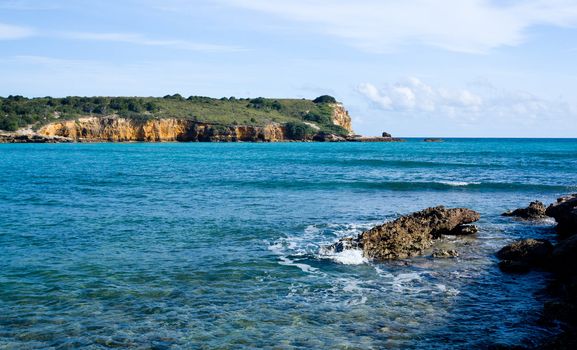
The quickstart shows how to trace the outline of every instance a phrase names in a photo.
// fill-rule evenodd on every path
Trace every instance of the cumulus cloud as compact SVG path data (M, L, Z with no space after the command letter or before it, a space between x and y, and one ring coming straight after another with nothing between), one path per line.
M0 40L9 40L25 38L34 35L34 30L30 28L26 27L12 25L0 23Z
M309 25L313 30L340 38L352 45L367 51L386 52L408 44L423 44L453 51L472 53L483 53L497 47L518 45L526 39L526 32L528 28L539 25L566 27L577 25L577 2L573 0L530 0L501 2L485 0L410 0L400 1L368 0L290 0L220 0L221 3L270 14Z
M408 78L403 81L378 87L371 83L363 83L358 86L358 92L362 95L375 107L386 111L417 114L426 114L457 119L464 123L474 123L482 119L493 118L511 120L521 120L525 122L540 119L556 119L573 115L570 107L565 101L555 101L547 100L526 92L504 90L487 83L481 84L473 84L467 88L453 89L430 85L417 78Z

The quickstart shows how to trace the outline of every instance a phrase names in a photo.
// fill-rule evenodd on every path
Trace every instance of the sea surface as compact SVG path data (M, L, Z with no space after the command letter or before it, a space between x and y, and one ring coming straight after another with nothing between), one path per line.
M558 330L539 322L548 276L544 271L524 275L501 274L493 253L519 237L555 238L551 221L528 223L498 215L508 209L521 207L536 199L549 203L561 195L577 191L577 140L505 139L449 139L442 143L425 143L417 139L402 143L282 143L44 144L0 145L0 349L132 348L137 349L481 349L493 344L530 344L551 336ZM423 257L388 263L367 262L358 251L335 255L323 250L323 246L404 214L438 205L473 208L483 214L477 236L443 239L434 247L458 250L460 257L453 259L433 259L429 250Z

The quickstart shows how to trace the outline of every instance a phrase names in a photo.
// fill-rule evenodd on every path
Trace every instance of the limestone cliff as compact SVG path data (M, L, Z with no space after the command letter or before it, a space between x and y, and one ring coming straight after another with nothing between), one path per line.
M106 117L87 117L76 120L65 121L48 124L39 130L38 134L45 136L56 136L69 138L75 141L97 142L102 141L120 142L133 141L158 142L181 141L198 141L219 142L254 141L272 142L284 140L284 127L279 124L271 124L264 126L247 126L225 125L201 123L188 120L170 118L143 120L132 120L115 116Z
M352 121L347 110L346 110L342 104L337 103L335 104L330 104L333 109L333 113L331 119L334 125L340 126L347 130L351 134L355 133L352 128Z

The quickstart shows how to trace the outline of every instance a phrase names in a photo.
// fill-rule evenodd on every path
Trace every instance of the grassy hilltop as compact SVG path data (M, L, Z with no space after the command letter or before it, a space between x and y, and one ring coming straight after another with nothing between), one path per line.
M169 118L185 119L208 123L231 125L249 125L262 126L273 122L286 124L290 128L295 128L305 132L313 132L305 122L315 123L324 132L344 135L348 132L340 126L333 125L331 118L333 111L332 104L337 102L332 96L322 96L314 100L298 99L269 99L260 97L252 99L245 98L239 99L233 97L217 99L208 97L193 96L185 98L178 94L161 97L103 97L27 98L19 96L0 97L0 130L12 131L32 125L35 129L51 122L76 119L85 116L97 116L118 115L125 118L139 120Z

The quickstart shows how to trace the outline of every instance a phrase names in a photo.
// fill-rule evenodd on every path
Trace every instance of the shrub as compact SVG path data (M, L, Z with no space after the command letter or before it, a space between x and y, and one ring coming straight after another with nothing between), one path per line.
M313 100L313 102L318 104L321 103L337 103L337 101L334 97L327 95L322 95Z
M312 138L316 131L308 125L300 122L290 122L285 124L285 131L287 139L298 140L306 140Z

